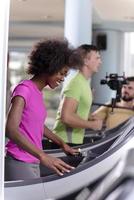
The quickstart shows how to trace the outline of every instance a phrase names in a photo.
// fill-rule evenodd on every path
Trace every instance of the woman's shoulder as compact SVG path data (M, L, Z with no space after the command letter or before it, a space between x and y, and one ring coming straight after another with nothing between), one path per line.
M23 92L25 91L28 92L30 88L30 84L31 86L30 81L31 80L23 80L21 81L14 87L12 91L14 92L12 93L24 91Z

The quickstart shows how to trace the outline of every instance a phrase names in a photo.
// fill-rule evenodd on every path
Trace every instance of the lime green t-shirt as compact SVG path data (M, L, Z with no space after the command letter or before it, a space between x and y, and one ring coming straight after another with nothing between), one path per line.
M63 95L63 100L65 96L66 97L70 97L78 101L78 103L77 114L83 119L88 120L88 118L92 102L92 94L90 86L89 80L85 79L85 78L79 71L70 81L66 87L64 88ZM69 127L61 122L61 118L60 117L62 105L63 101L61 101L59 106L54 127L53 132L61 138L67 143L78 144L82 144L83 142L84 136L84 132L85 130L81 128L73 128Z

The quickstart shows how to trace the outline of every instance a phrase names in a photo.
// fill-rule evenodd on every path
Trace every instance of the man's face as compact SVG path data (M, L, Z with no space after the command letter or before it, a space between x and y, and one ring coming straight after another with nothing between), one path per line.
M126 101L127 102L134 100L134 81L130 81L129 83L122 86L121 95L122 100Z
M91 51L91 52L87 54L86 59L86 64L90 69L93 73L95 73L99 71L99 68L101 64L101 57L99 53L100 52L95 51Z

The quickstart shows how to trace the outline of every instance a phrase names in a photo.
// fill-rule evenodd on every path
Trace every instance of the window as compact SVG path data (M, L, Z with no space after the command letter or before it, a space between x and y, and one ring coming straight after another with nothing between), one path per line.
M125 33L125 37L124 52L124 71L126 76L134 76L134 34L133 32L131 33Z

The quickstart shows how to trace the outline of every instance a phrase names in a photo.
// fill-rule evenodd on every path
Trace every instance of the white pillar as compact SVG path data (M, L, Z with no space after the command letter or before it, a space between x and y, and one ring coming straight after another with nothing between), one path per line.
M91 44L92 32L92 0L66 0L65 3L65 30L64 34L65 38L67 38L70 43L75 47L79 46L79 45L87 43L87 44Z
M92 0L66 0L65 3L65 20L64 35L65 37L70 43L72 45L75 47L77 47L82 44L91 44L92 38ZM65 80L63 85L63 89L71 78L74 76L77 71L78 70L70 70L70 72L66 79Z
M10 0L4 0L0 2L0 33L1 31L0 38L0 199L3 200L4 198L4 162L5 136L5 121L6 103L6 82L7 64L7 55L8 37L9 11Z

